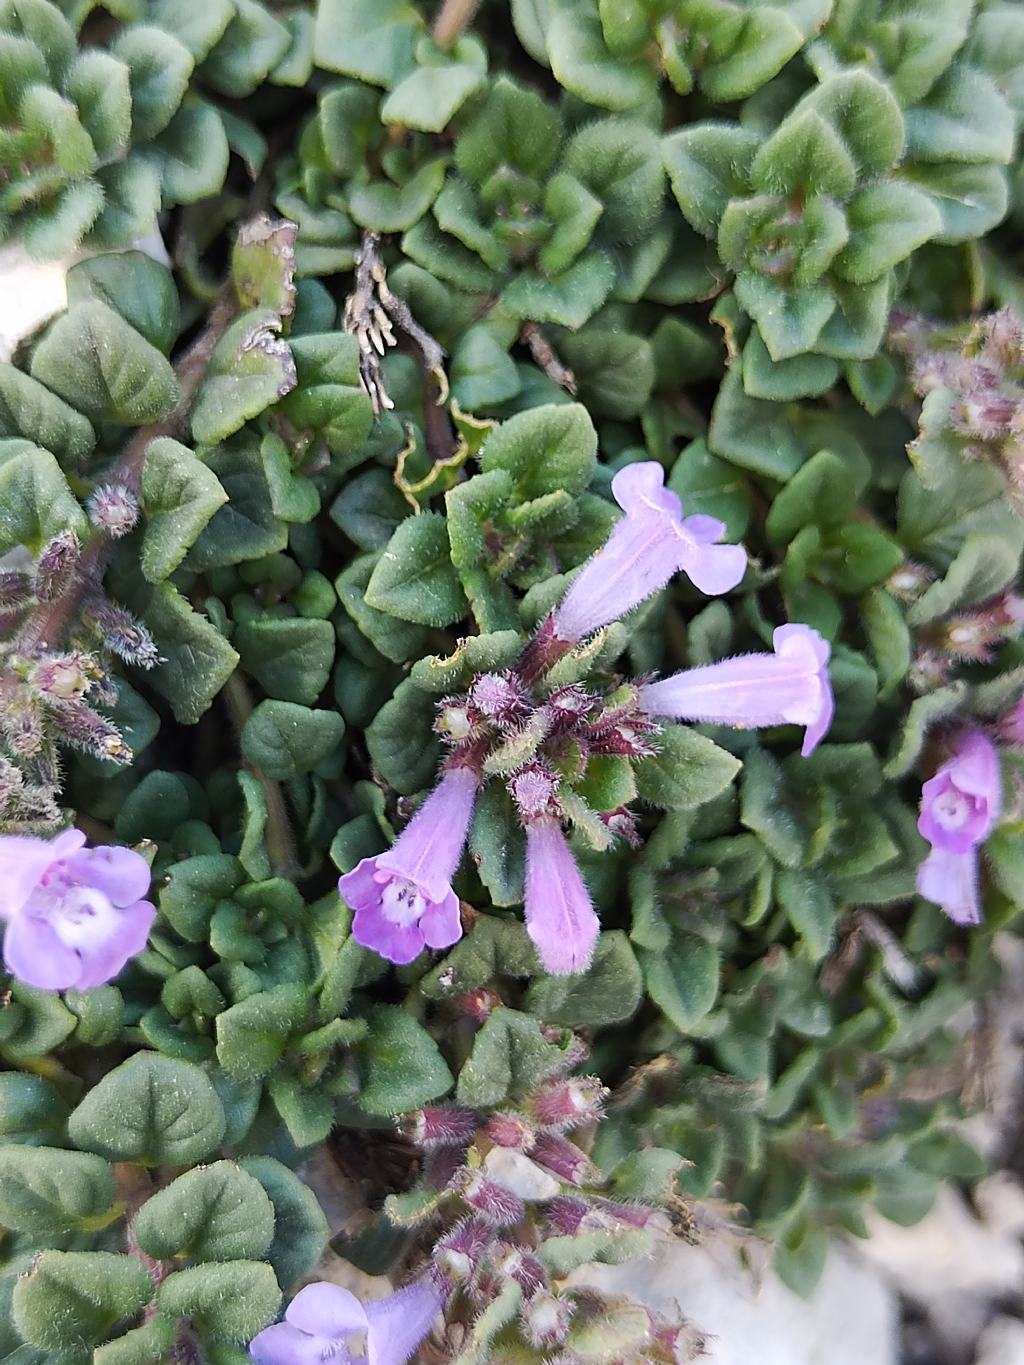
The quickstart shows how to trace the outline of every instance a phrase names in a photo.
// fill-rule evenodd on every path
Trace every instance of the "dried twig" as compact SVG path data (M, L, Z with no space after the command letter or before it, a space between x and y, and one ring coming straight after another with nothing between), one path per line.
M387 283L385 266L380 253L380 233L366 231L356 257L355 270L355 288L346 301L343 318L344 329L355 336L359 347L361 380L376 415L395 407L386 390L380 361L388 349L397 345L395 324L415 343L421 353L423 369L435 377L438 385L437 406L443 405L447 400L448 386L443 364L445 353L442 347L415 319L405 301L393 294Z
M528 321L523 323L520 332L520 338L528 347L535 362L552 381L575 396L577 391L576 379L572 370L564 365L536 322Z

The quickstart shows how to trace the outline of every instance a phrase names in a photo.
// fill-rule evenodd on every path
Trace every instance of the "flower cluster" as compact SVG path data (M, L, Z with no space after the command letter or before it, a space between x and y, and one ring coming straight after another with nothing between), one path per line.
M993 829L1001 811L1001 779L999 753L992 741L979 730L965 730L954 740L952 755L923 786L918 830L931 845L931 851L918 870L917 887L921 895L941 906L954 922L963 925L979 924L981 917L978 889L978 851Z
M828 675L829 645L813 628L795 623L776 629L771 653L737 657L654 681L630 683L618 678L599 686L553 680L552 669L580 642L632 610L681 571L706 594L721 594L737 586L747 567L743 547L722 543L724 524L706 515L684 517L678 496L664 486L661 465L645 462L627 466L614 477L612 491L623 513L605 544L581 569L558 606L542 623L516 663L505 672L479 674L465 693L441 701L435 727L449 748L442 779L389 851L364 861L340 879L340 890L354 911L353 932L358 942L397 963L409 962L425 947L444 948L461 937L458 903L452 884L471 822L476 791L491 778L503 781L526 834L525 919L546 971L565 975L587 969L600 928L589 894L562 828L567 822L585 831L592 847L604 850L618 837L638 843L634 816L627 806L595 814L574 789L595 756L640 760L656 752L663 717L751 728L789 723L805 726L804 754L809 754L828 730L834 706Z
M123 847L85 848L86 836L77 829L67 829L50 840L16 836L0 836L0 915L6 922L3 941L4 964L14 977L32 986L48 990L90 989L115 979L130 958L143 950L157 910L146 898L151 880L149 864L140 854Z

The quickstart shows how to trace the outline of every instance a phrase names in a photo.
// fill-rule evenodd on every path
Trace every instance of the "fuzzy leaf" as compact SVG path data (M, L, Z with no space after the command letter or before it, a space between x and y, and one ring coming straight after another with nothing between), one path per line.
M218 508L228 500L228 495L212 470L184 446L168 437L160 437L147 446L142 479L142 493L147 522L141 556L143 573L150 582L158 582L168 577L180 563Z
M274 1208L258 1180L228 1160L188 1171L149 1198L133 1219L133 1234L142 1250L156 1261L183 1257L196 1261L227 1261L260 1258L267 1249L274 1232Z
M379 1005L370 1009L367 1016L370 1032L355 1048L362 1083L358 1098L360 1107L372 1115L393 1115L412 1110L447 1093L454 1080L435 1042L413 1016L396 1006Z

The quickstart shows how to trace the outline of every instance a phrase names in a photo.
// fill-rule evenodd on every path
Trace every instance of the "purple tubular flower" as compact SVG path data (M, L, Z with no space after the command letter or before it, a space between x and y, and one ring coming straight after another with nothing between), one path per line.
M964 853L982 843L992 830L1001 806L1001 777L998 751L988 738L979 732L971 732L962 738L953 757L940 767L933 777L923 784L918 828L923 837L936 848L952 853Z
M613 529L605 545L584 566L553 615L555 635L563 641L577 641L626 613L664 586L680 570L684 570L694 584L707 595L719 595L735 587L745 574L747 559L743 546L719 544L726 528L718 519L700 514L684 518L678 496L664 487L663 469L656 461L631 464L613 476L612 492L625 514Z
M923 785L918 829L933 847L917 873L917 890L923 896L939 905L956 924L973 925L982 920L978 887L978 849L991 832L1001 810L1001 777L998 751L986 736L974 730L962 736L952 757Z
M750 728L789 723L805 725L802 756L810 755L829 729L834 713L834 700L828 674L830 646L815 629L800 623L779 626L773 633L774 654L761 653L738 656L717 663L680 672L668 678L641 686L638 697L640 708L652 715Z
M409 963L427 946L437 949L449 947L461 937L459 902L450 884L460 860L474 806L478 777L465 766L449 770L387 852L364 860L339 880L339 890L354 912L352 930L355 941L397 964Z
M0 836L0 916L7 921L3 945L5 966L16 979L43 990L89 989L113 980L133 956L144 949L157 910L145 898L152 880L149 865L141 855L123 847L84 848L86 836L77 829L67 829L50 840L18 836Z
M525 911L527 933L537 948L546 971L556 976L585 971L591 960L599 932L599 922L580 872L556 818L542 815L527 824Z
M250 1342L249 1355L259 1365L395 1365L405 1365L425 1337L442 1307L441 1297L425 1282L416 1283L383 1299L362 1304L350 1291L328 1282L317 1282L299 1290L286 1311L284 1321L263 1330Z

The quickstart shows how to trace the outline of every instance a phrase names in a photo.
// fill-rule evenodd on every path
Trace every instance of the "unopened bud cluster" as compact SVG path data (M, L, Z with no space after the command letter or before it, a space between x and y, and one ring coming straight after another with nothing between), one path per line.
M563 1066L517 1099L515 1105L484 1111L454 1104L424 1107L408 1119L405 1132L424 1151L423 1202L443 1224L435 1236L431 1261L434 1286L444 1301L446 1319L462 1324L503 1319L502 1342L543 1352L543 1359L580 1363L613 1358L625 1365L662 1365L696 1359L701 1352L700 1338L687 1326L670 1325L639 1305L568 1282L566 1248L577 1249L584 1260L610 1242L641 1255L651 1252L656 1237L669 1237L668 1221L653 1204L621 1201L601 1192L605 1180L574 1135L589 1134L602 1117L606 1092L598 1077L568 1074L586 1053L577 1039L565 1050ZM388 1213L395 1221L407 1222L399 1202L389 1200Z
M1018 512L1024 511L1024 322L1014 308L1007 306L957 334L912 315L894 315L890 340L894 349L909 357L912 386L922 398L937 390L948 391L948 427L963 443L964 453L970 458L988 461L1003 470L1012 503Z

